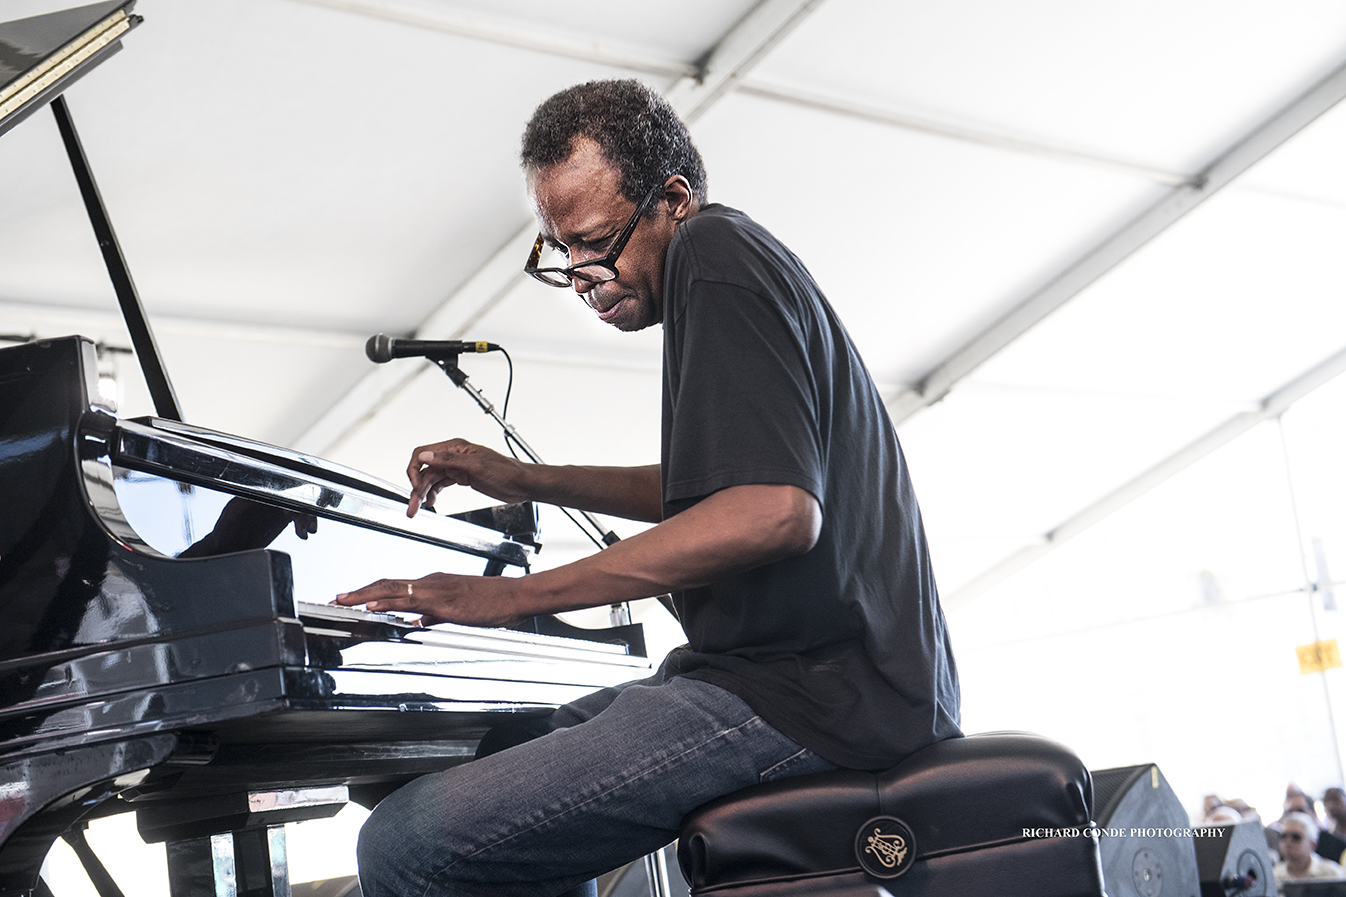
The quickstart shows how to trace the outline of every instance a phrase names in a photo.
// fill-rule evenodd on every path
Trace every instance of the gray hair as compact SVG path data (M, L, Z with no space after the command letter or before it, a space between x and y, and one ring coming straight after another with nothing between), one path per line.
M704 203L707 197L707 180L704 163L685 126L669 102L656 91L636 80L605 80L576 85L556 93L537 107L524 132L520 157L524 170L538 170L566 161L574 151L576 138L586 137L596 141L604 156L620 173L620 191L627 200L639 203L646 194L673 174L685 177L697 202Z
M1308 841L1317 843L1319 835L1319 829L1317 824L1313 818L1303 812L1296 811L1286 814L1281 820L1283 827L1285 823L1294 822L1303 828L1304 836Z

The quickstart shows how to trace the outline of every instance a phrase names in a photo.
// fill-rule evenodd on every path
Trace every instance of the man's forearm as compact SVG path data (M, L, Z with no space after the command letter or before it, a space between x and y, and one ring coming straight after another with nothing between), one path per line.
M423 504L432 506L441 490L462 485L502 502L510 503L531 500L648 522L658 522L663 518L659 465L639 467L598 467L535 465L459 438L414 448L407 470L411 489L407 515L414 516Z
M816 541L821 523L821 512L814 497L794 486L738 486L715 494L653 528L574 563L511 581L511 616L523 617L615 603L702 585L777 560L806 552Z
M338 605L366 605L370 610L420 612L427 623L446 622L483 626L507 625L530 616L604 605L702 585L764 564L806 552L818 541L823 515L815 498L802 488L786 485L744 485L721 490L656 526L596 554L558 568L518 578L470 576L436 573L414 580L382 580L335 598ZM606 483L622 482L621 476L603 468L588 468L562 476L573 490L593 476ZM652 469L626 469L635 478L626 485L639 486ZM554 498L578 499L587 494L582 487L578 492L552 492Z
M528 465L525 481L526 489L533 500L616 517L658 523L663 517L659 464L637 467L608 467Z

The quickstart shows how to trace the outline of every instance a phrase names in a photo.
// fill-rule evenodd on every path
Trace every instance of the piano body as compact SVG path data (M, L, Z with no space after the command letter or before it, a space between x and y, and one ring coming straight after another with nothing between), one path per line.
M184 424L61 97L52 104L160 416L122 420L98 396L96 347L82 336L52 339L0 350L0 897L47 893L39 868L56 837L70 841L103 896L119 893L82 838L88 819L134 810L144 840L167 843L172 895L289 895L283 823L333 815L350 799L369 806L414 777L469 761L484 731L500 721L533 717L596 688L642 677L650 671L639 624L585 631L545 617L514 630L418 625L397 616L328 605L333 595L381 577L413 578L434 571L492 575L524 575L537 544L532 506L509 506L453 517L427 513L405 517L406 493L365 475L309 456ZM0 134L70 80L117 48L133 0L118 1L22 21L0 37L47 35L64 27L84 56L55 66L40 51L25 93L16 95L0 64Z

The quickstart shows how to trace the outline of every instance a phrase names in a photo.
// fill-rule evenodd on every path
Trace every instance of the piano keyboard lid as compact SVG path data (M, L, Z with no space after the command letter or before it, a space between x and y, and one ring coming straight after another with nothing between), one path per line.
M542 634L504 628L485 628L446 623L439 623L427 628L416 626L401 616L342 606L296 602L297 612L308 628L314 621L351 622L379 621L396 627L402 640L424 645L497 656L513 655L535 659L571 660L592 663L601 662L642 670L649 668L649 660L641 653L633 651L626 641L603 641Z

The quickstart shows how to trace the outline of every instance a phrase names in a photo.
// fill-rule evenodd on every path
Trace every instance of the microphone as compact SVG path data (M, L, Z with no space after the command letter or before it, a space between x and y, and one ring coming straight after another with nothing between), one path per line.
M482 353L492 351L500 351L500 345L483 341L465 341L449 340L443 341L400 339L391 338L383 334L377 334L370 337L366 344L366 353L368 358L375 363L385 363L395 358L412 357L424 357L432 360L467 353Z

